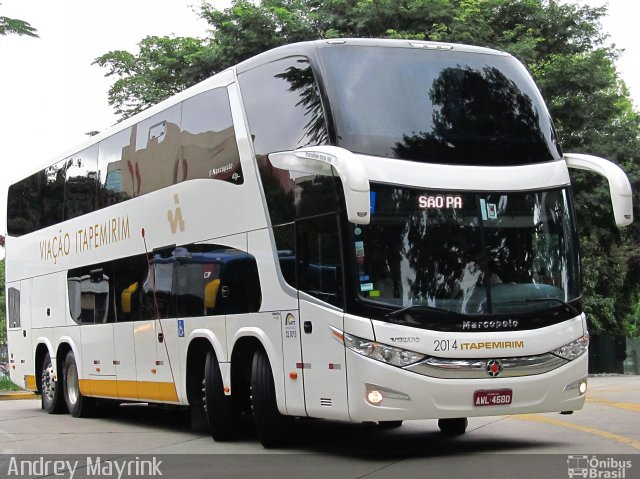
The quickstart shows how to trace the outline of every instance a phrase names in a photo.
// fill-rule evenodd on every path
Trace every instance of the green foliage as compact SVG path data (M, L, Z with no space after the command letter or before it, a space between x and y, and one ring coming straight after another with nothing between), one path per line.
M21 391L21 388L20 388L16 385L8 378L6 378L0 377L0 391Z
M8 35L12 34L19 35L24 35L34 37L38 37L37 30L33 27L27 22L22 20L9 18L8 17L0 16L0 35Z
M609 158L627 170L635 192L640 191L640 115L634 109L627 91L616 70L614 62L618 52L606 44L600 21L607 9L551 0L266 0L258 2L235 0L229 8L220 11L210 2L202 2L200 14L212 27L206 39L149 37L140 42L138 54L120 51L109 52L97 59L96 63L107 68L107 74L118 78L109 92L109 102L125 118L217 72L263 51L283 44L312 39L343 37L403 38L465 43L496 48L509 52L521 60L533 74L549 106L564 150L590 153ZM637 334L640 330L640 227L638 222L622 231L614 226L607 182L595 175L578 172L572 174L582 249L585 307L594 332ZM640 195L635 194L634 205L636 217L640 212Z

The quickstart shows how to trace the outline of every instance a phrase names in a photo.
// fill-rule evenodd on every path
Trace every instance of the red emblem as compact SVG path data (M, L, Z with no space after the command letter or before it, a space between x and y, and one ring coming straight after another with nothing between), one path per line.
M486 368L486 372L488 376L493 377L498 377L501 373L503 369L502 365L500 361L495 359L494 359L487 361Z

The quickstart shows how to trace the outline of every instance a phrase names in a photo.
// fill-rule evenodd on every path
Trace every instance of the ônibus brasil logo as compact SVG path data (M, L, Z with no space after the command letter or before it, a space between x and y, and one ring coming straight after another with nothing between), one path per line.
M632 468L632 460L618 459L614 457L609 457L602 459L594 455L590 457L587 455L569 455L567 459L568 474L569 478L579 477L591 479L624 479L631 476L630 471L628 476L626 471Z

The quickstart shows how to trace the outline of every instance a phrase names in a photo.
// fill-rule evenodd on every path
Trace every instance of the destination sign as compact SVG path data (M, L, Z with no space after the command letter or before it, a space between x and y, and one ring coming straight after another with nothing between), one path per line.
M463 209L463 203L462 196L458 195L421 195L418 199L418 207L424 209L441 209L445 208L450 209Z

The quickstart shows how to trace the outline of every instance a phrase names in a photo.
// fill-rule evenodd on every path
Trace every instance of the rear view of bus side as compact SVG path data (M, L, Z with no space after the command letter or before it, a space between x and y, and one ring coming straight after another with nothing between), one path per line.
M272 50L232 67L122 123L9 188L6 280L11 378L17 385L41 392L46 411L89 417L99 401L142 402L190 406L194 417L205 418L214 440L232 440L241 416L253 416L260 441L267 447L282 445L293 417L327 418L395 427L410 419L437 419L443 433L464 433L468 417L577 410L583 406L587 384L588 335L580 288L580 266L568 167L590 170L608 178L617 225L631 223L631 189L624 172L607 160L587 155L562 153L545 104L525 68L509 54L483 48L424 42L369 40L334 40L295 44Z

